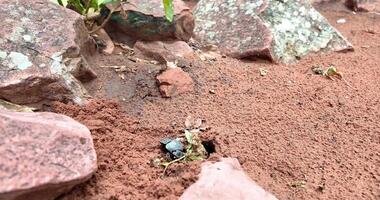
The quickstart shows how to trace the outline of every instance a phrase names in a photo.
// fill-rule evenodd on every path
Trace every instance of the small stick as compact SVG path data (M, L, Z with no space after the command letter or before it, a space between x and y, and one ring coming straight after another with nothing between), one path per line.
M163 176L162 174L163 177L165 175L168 168L171 164L178 162L186 158L186 155L185 155L181 157L168 163L162 165L166 167L165 168L163 172Z
M121 2L119 1L118 5L116 7L112 8L106 19L104 20L102 24L91 31L89 31L89 34L92 34L96 32L105 26L106 24L110 19L113 13L120 7L121 7Z

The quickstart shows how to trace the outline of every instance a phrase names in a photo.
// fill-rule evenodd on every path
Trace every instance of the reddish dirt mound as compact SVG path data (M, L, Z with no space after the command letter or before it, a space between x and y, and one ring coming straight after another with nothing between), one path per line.
M80 107L72 105L56 104L54 108L55 112L61 113L72 117L85 125L91 130L98 158L98 170L93 178L86 183L78 187L68 195L61 198L64 199L90 200L109 199L175 199L182 194L183 190L196 180L196 176L199 171L199 163L193 163L190 165L178 164L168 169L168 175L161 179L163 169L152 166L150 161L154 158L161 157L159 142L162 137L169 136L173 136L182 133L176 133L162 129L153 129L141 128L138 123L125 116L123 112L116 102L112 101L97 100L91 102L84 107Z
M133 70L126 72L125 79L121 79L115 74L100 72L101 76L93 83L89 83L88 88L94 96L98 96L99 86L107 82L112 82L107 90L109 96L127 100L122 102L123 110L114 102L96 101L82 108L59 104L55 110L73 117L91 128L99 158L99 169L94 178L63 198L68 199L177 199L188 185L194 181L199 165L180 165L172 168L168 177L160 180L161 170L150 166L150 160L160 155L158 142L162 137L170 135L180 135L186 116L191 115L205 119L212 130L204 136L214 138L219 156L237 157L248 174L263 187L280 199L380 199L380 45L380 16L372 14L356 14L332 11L324 13L329 19L356 47L355 52L313 55L292 66L276 65L264 62L241 61L225 58L209 64L195 65L183 69L191 75L196 83L196 92L167 100L159 97L149 66L142 68L133 66ZM335 65L343 74L344 80L330 80L318 75L313 75L310 69L314 64L326 67L331 64ZM260 76L258 68L266 68L270 73L266 76ZM99 58L98 66L109 64L110 60ZM337 24L336 19L345 18L347 22L343 24ZM128 63L120 58L112 64ZM125 113L140 123L135 122L123 114ZM153 73L158 73L159 69L153 69ZM146 72L151 75L142 76Z
M205 66L189 68L188 72L192 75L198 86L196 94L186 95L173 99L155 99L145 104L139 122L153 126L157 124L178 124L185 119L187 115L198 116L206 120L214 132L219 154L226 156L237 157L246 171L260 185L280 199L348 199L357 200L380 199L380 64L380 16L369 14L355 14L344 12L326 12L326 16L356 47L355 52L323 54L311 56L292 66L275 65L263 62L243 62L227 58ZM332 64L342 72L344 80L331 80L312 73L310 68L316 64L326 67ZM259 68L266 68L270 73L262 78L259 73ZM343 25L335 22L342 17L348 21ZM209 93L212 89L216 94Z

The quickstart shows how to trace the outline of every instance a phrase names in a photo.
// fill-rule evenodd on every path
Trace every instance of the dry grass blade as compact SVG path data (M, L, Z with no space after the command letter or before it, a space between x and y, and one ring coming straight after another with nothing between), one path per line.
M0 108L3 108L7 110L18 112L33 112L37 109L35 108L30 107L26 106L23 106L15 104L12 103L4 100L0 99Z

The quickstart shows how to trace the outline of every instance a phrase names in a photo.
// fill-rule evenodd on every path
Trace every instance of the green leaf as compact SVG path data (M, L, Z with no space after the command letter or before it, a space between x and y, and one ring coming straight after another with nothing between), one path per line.
M87 8L86 13L88 13L88 11L91 7L94 11L97 11L99 8L99 4L98 0L90 0L89 4L90 3L89 7L88 5L88 10Z
M62 6L64 6L63 2L61 1L63 0L57 0L58 4Z
M83 4L82 4L80 0L68 0L68 5L72 5L76 10L78 12L82 14L84 14L85 10L85 8Z
M99 0L97 1L98 5L99 6L110 3L114 3L118 1L116 0Z
M170 22L172 22L174 17L174 11L173 0L163 0L163 1L165 12L166 19Z
M325 74L328 76L332 75L337 74L337 69L333 66L329 66L329 67L326 72Z

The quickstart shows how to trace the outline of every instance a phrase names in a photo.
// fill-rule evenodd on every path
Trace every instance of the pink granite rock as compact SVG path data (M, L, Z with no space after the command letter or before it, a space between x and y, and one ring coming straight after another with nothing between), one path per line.
M86 100L87 94L77 77L85 79L88 74L90 79L96 77L87 65L84 55L89 53L91 42L82 18L83 17L71 10L62 7L53 3L49 0L41 0L37 2L26 0L2 0L0 3L0 19L2 20L0 31L0 97L18 104L42 104L51 101L62 100L80 103ZM72 74L69 72L75 72L76 74Z
M85 126L66 116L50 113L20 113L0 110L0 200L52 200L59 195L70 190L74 186L89 179L96 170L97 166L97 160L90 131Z
M237 159L231 158L224 158L219 162L214 163L208 162L203 164L201 173L198 181L185 190L184 194L180 198L180 200L278 200L273 195L266 191L258 185L244 173Z
M348 51L353 49L352 44L335 29L328 22L319 12L312 7L310 1L298 0L293 1L267 0L216 0L212 1L204 0L200 0L194 10L195 22L194 34L196 39L204 44L210 44L218 46L225 54L238 58L254 57L265 58L280 63L290 64L296 62L306 55L318 52L335 51Z
M158 61L161 63L171 62L175 62L176 60L180 60L191 59L195 57L194 51L186 42L182 41L139 41L134 45L134 49L137 56L142 57L147 57Z
M176 68L169 69L164 72L157 77L157 79L159 83L160 91L163 97L172 97L181 94L193 91L194 85L194 83L191 77L185 72L180 68L176 67Z
M21 71L13 72L6 74L0 75L0 97L11 101L17 104L30 104L32 105L36 103L39 104L51 101L65 101L69 100L73 98L73 94L69 87L65 84L65 80L56 75L51 74L49 70L41 69L37 67L33 67Z

